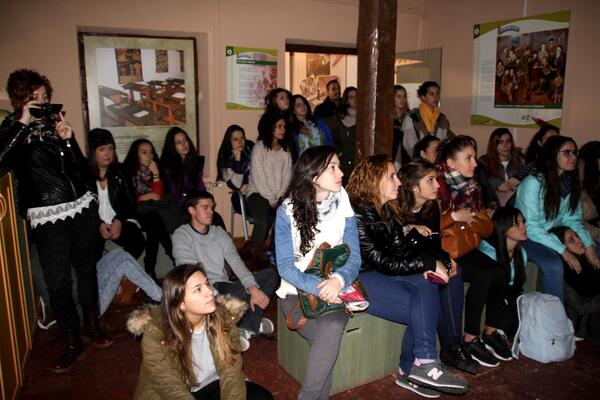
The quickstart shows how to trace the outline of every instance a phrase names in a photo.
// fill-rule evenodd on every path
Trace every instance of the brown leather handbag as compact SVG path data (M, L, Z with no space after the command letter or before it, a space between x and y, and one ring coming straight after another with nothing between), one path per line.
M493 232L493 225L485 209L481 209L476 214L470 224L463 222L456 221L449 227L441 231L442 247L454 260L461 257L480 246L482 237L487 237Z

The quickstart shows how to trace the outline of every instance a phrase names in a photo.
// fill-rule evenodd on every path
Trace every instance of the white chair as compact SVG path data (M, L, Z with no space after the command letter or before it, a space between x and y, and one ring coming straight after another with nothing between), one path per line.
M252 218L246 215L244 195L241 192L237 191L241 213L243 231L244 235L244 239L247 241L249 236L247 223L253 224L254 222ZM235 209L232 204L231 212L230 233L231 237L235 237L234 236L235 229L234 228L235 214L239 214Z

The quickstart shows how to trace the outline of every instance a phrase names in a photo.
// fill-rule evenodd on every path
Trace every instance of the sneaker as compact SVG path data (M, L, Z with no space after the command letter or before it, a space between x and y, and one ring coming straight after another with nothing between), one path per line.
M487 367L495 367L499 365L499 361L487 350L483 342L479 338L475 338L472 342L463 344L463 350L467 353L476 361L480 364Z
M512 353L508 347L505 338L498 332L496 331L490 335L482 335L481 339L488 351L492 353L497 359L504 361L508 361L512 359Z
M395 381L396 385L411 391L423 397L430 398L438 398L441 394L435 390L420 386L413 383L409 381L406 375L401 375L399 374Z
M440 357L443 362L452 366L462 371L472 374L477 374L479 367L479 363L471 358L469 354L464 351L460 345L448 348L442 348L440 352Z
M259 329L259 334L268 335L272 334L275 330L274 324L270 319L266 318L262 318Z
M245 337L240 335L240 348L241 352L243 352L247 351L250 347L250 341Z
M441 363L436 361L432 363L417 365L412 365L408 379L413 383L445 393L458 395L465 394L468 390L468 385L464 380L450 373Z
M574 341L577 342L585 340L583 337L575 336L574 337Z

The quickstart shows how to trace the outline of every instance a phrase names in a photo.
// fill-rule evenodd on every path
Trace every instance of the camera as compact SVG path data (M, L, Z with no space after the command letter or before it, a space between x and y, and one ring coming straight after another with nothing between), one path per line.
M41 127L43 132L53 132L55 128L56 123L61 120L59 114L62 109L63 105L59 104L44 103L38 108L31 107L29 110L32 116L38 119L38 122Z

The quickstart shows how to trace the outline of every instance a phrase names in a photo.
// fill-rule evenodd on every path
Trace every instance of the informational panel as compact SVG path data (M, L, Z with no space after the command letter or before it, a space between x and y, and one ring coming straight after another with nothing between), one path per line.
M471 124L522 127L536 127L534 119L538 118L560 127L561 122L568 42L570 11L560 12L480 24L474 26L473 34L474 38L473 97L471 117Z
M277 87L277 50L273 49L268 49L226 46L225 50L226 54L226 66L227 84L226 109L239 110L250 110L263 109L266 95L273 89Z

